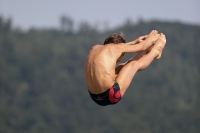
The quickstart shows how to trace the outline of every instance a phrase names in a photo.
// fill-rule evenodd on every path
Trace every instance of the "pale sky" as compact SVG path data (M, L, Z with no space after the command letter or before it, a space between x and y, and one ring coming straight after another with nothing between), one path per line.
M131 19L133 22L137 22L138 18L142 18L142 19L147 21L157 19L157 20L168 21L172 22L175 21L179 21L187 24L191 24L200 25L200 0L136 0L88 0L0 0L0 16L3 16L5 18L12 18L14 27L15 25L24 29L28 29L31 27L41 28L56 27L60 27L60 16L65 15L70 16L74 21L76 25L82 21L86 21L93 25L99 25L100 28L106 22L110 28L123 24L127 18Z

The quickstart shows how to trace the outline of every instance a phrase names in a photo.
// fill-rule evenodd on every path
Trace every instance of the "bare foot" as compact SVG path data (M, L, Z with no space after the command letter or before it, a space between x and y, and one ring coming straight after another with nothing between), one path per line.
M162 33L161 33L159 38L157 40L152 48L152 50L151 51L155 53L156 57L155 55L155 59L160 59L160 58L162 54L162 52L165 46L166 42L166 38L164 34Z
M159 36L158 31L154 30L152 30L149 34L147 38L146 37L146 41L145 39L144 42L146 46L147 49L152 46L159 37L160 35Z

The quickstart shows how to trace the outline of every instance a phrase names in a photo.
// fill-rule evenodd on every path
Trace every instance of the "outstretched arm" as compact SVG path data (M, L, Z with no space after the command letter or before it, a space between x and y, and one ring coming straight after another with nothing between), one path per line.
M145 40L148 36L149 35L144 35L146 36L141 36L139 37L135 40L131 42L130 43L129 41L130 45L134 45L140 43Z
M118 50L122 53L132 53L136 52L145 51L147 49L158 39L159 35L157 31L155 30L153 30L153 32L152 30L148 36L145 36L135 40L136 41L129 42L125 44L120 44L116 46Z

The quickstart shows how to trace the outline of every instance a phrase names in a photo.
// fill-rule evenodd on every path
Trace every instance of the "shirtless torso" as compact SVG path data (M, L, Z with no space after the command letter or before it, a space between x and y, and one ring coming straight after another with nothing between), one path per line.
M108 88L112 86L115 80L115 72L116 62L119 57L120 57L121 53L115 53L115 51L113 49L113 45L116 45L114 44L110 44L106 45L95 45L91 50L89 53L85 66L85 70L86 80L87 87L89 91L90 92L94 94L98 94L103 92L107 90Z

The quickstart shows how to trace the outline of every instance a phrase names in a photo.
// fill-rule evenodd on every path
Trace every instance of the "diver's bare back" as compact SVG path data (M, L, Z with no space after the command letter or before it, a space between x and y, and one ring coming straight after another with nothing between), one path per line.
M92 94L97 94L101 93L105 91L112 86L115 80L115 71L116 61L118 57L119 57L121 53L114 53L113 49L112 48L113 44L110 44L106 45L96 45L92 47L87 58L84 71L86 76L86 84L89 92L94 93Z

